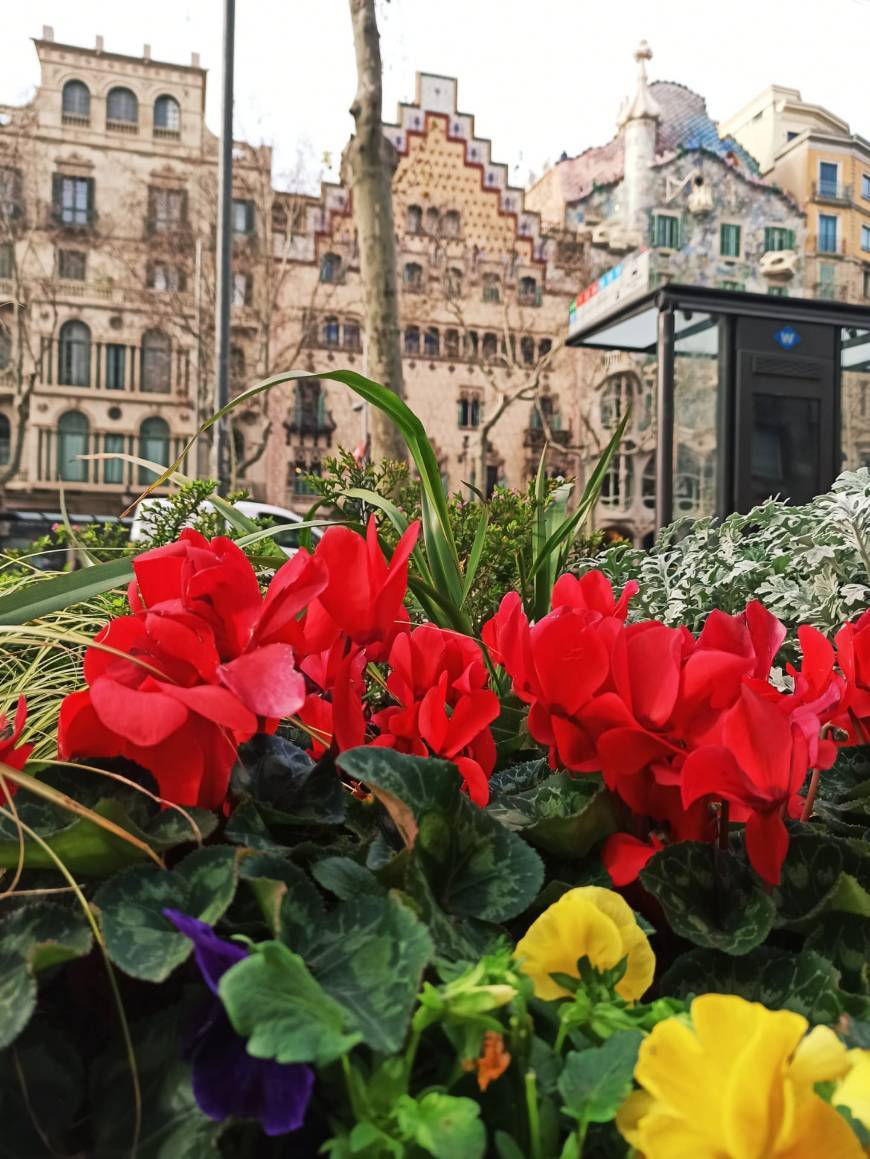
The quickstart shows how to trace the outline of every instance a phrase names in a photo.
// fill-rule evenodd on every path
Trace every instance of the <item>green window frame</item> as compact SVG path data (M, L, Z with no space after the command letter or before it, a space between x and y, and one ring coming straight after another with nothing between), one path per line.
M766 226L764 230L764 252L777 252L795 249L795 230L780 226Z
M731 258L739 258L741 251L741 225L733 223L720 223L720 256Z
M670 214L654 213L652 221L652 244L657 248L676 249L680 247L680 218Z

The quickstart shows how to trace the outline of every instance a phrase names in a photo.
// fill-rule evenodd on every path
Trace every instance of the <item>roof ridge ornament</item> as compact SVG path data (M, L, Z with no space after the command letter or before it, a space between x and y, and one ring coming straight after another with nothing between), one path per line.
M634 95L624 101L617 122L618 129L622 129L629 121L647 118L661 120L662 110L651 94L646 73L646 62L652 59L653 55L650 45L646 40L642 40L633 55L638 64L637 84Z

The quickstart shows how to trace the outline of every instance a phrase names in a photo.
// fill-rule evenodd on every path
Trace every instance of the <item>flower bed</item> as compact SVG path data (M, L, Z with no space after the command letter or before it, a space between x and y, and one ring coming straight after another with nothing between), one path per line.
M637 1153L646 1156L860 1156L870 1136L870 864L866 805L870 795L870 612L828 637L808 626L796 632L801 659L776 689L769 679L787 629L757 601L738 613L711 612L700 631L630 617L636 582L616 593L601 572L559 576L538 619L510 592L477 638L409 615L408 570L420 530L412 523L386 554L371 519L365 533L337 526L276 570L265 587L236 543L191 532L134 560L128 614L108 622L84 653L84 688L65 696L58 718L59 763L26 763L23 699L3 745L0 857L9 868L2 913L5 1154L268 1155L557 1157Z

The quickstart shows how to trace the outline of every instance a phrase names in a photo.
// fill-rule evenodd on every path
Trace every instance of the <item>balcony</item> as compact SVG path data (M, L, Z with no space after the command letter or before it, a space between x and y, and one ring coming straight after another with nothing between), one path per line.
M853 185L849 184L840 184L829 181L815 181L812 187L814 200L833 204L846 205L852 204Z
M529 449L539 451L543 449L545 441L549 441L552 445L564 447L570 443L571 433L568 429L551 430L551 438L547 438L546 432L540 427L530 426L524 432L523 447Z
M62 124L77 127L90 127L91 123L90 116L67 112L62 112Z
M115 132L133 135L138 135L139 127L137 122L127 121L112 120L106 119L106 130L110 132Z
M330 412L315 413L306 409L297 408L290 419L285 422L285 428L287 432L289 441L290 437L306 439L312 439L316 442L323 438L327 447L331 445L332 435L337 425Z
M123 343L86 342L76 339L61 340L43 338L38 369L39 383L72 394L89 390L105 392L120 396L125 394L188 397L191 389L191 375L190 350L182 347L172 347L164 353L158 348L149 348L144 384L142 346Z

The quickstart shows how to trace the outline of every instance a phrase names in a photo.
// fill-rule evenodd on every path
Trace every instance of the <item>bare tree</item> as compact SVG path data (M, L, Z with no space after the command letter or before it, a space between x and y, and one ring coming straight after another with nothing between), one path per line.
M382 67L374 0L350 0L358 80L357 92L351 110L357 130L344 153L359 240L361 277L364 293L364 324L367 373L400 396L404 394L396 268L396 247L392 205L392 178L396 163L395 151L382 130ZM399 431L378 408L371 415L370 430L373 456L404 459L408 453Z
M13 110L11 123L0 139L0 279L7 287L0 295L0 376L11 382L15 403L15 419L8 460L0 471L0 495L21 471L23 452L30 420L33 395L39 378L46 321L50 319L50 333L54 332L58 314L53 252L40 244L49 222L45 218L46 207L38 201L37 192L42 186L45 175L41 170L35 139L36 119L32 110ZM37 330L35 314L38 306L42 318Z

